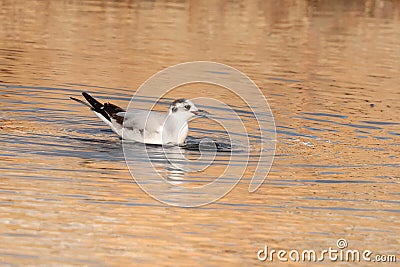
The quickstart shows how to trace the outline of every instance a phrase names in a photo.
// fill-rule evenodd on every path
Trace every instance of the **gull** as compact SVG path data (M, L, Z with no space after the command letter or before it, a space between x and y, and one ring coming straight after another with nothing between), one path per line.
M87 102L73 97L71 99L87 106L121 138L127 140L148 144L153 144L157 145L170 144L183 146L189 131L188 123L190 119L196 116L201 117L208 113L197 108L192 101L184 98L174 100L170 105L166 114L160 112L130 109L126 111L120 107L111 103L106 103L102 104L86 92L81 92Z

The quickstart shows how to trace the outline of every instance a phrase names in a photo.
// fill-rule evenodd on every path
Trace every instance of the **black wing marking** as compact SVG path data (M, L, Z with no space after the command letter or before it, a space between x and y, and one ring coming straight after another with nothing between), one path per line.
M122 125L125 117L117 115L117 113L121 112L125 112L125 110L111 103L105 103L103 108L105 112L111 116L111 118L115 119L117 122L118 123Z
M82 92L82 94L89 103L91 106L93 111L97 112L104 116L107 120L111 121L110 117L104 109L104 105L99 102L87 93L86 92Z
M87 93L86 92L82 92L82 94L87 101L88 103L85 102L79 99L72 97L69 98L87 106L92 110L100 114L109 121L111 122L111 118L116 120L118 124L123 124L124 117L122 116L117 115L117 113L121 112L125 112L125 110L111 103L106 103L102 104L94 98Z

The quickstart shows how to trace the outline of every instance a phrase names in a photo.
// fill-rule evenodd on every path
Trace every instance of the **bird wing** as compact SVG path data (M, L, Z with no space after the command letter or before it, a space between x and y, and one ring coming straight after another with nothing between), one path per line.
M124 117L123 124L124 128L135 129L141 131L145 130L151 133L156 132L160 132L162 129L164 123L165 115L159 112L154 111L136 110L130 110L126 112L120 112L115 115Z
M155 111L135 110L131 109L127 111L111 103L106 103L102 104L87 93L83 91L82 95L86 98L87 103L79 99L71 97L71 99L87 106L116 133L122 138L123 128L129 130L127 134L130 139L141 142L152 143L160 143L160 135L162 132L165 118L164 114ZM144 134L146 131L146 137Z

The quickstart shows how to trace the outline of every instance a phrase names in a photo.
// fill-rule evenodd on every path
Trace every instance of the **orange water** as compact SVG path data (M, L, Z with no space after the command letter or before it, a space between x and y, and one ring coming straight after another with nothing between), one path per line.
M0 4L0 66L0 183L0 262L6 266L227 266L282 265L278 261L262 263L257 260L257 252L266 245L274 249L324 249L336 246L336 239L346 238L350 249L371 250L376 254L395 254L399 252L400 180L400 3L396 1L91 1L20 1L2 0ZM275 161L265 182L256 193L248 193L248 181L242 182L224 198L215 203L198 208L177 208L162 204L147 195L135 184L126 167L119 139L88 110L67 98L88 90L102 100L126 106L135 89L153 74L171 65L192 60L215 61L230 65L247 74L262 89L275 116L278 138ZM201 183L211 181L229 162L226 155L219 155L217 166L202 172L184 174L184 178ZM215 134L218 127L200 120L193 125L192 136ZM204 92L232 105L241 104L221 91L212 91L206 86L200 86L197 92ZM186 95L189 99L195 92L187 89ZM168 97L181 97L179 90ZM191 151L187 157L197 157Z

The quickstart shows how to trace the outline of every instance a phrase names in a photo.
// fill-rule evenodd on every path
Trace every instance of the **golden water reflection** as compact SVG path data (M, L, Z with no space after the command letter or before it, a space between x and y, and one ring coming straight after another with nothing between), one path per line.
M1 0L0 4L1 36L0 59L0 133L1 150L0 261L6 265L189 266L262 265L280 266L279 262L258 263L256 252L267 244L276 249L322 249L335 246L337 238L346 238L350 248L371 250L381 254L394 254L399 252L399 212L400 60L400 2L396 1L135 1L21 1ZM195 209L174 208L161 204L144 193L133 181L126 167L120 142L90 111L68 100L68 96L77 96L85 89L100 98L125 107L136 88L154 73L174 64L195 60L217 61L239 69L255 81L267 98L275 117L278 136L277 153L269 176L257 193L248 193L249 171L242 182L225 197L216 203ZM242 108L242 103L225 92L204 87L172 92L168 97L208 95ZM228 161L221 155L220 165L199 174L185 177L205 181L223 170ZM198 121L193 123L193 135L207 135L199 129L216 130L217 126ZM258 131L250 120L246 126L253 131Z

